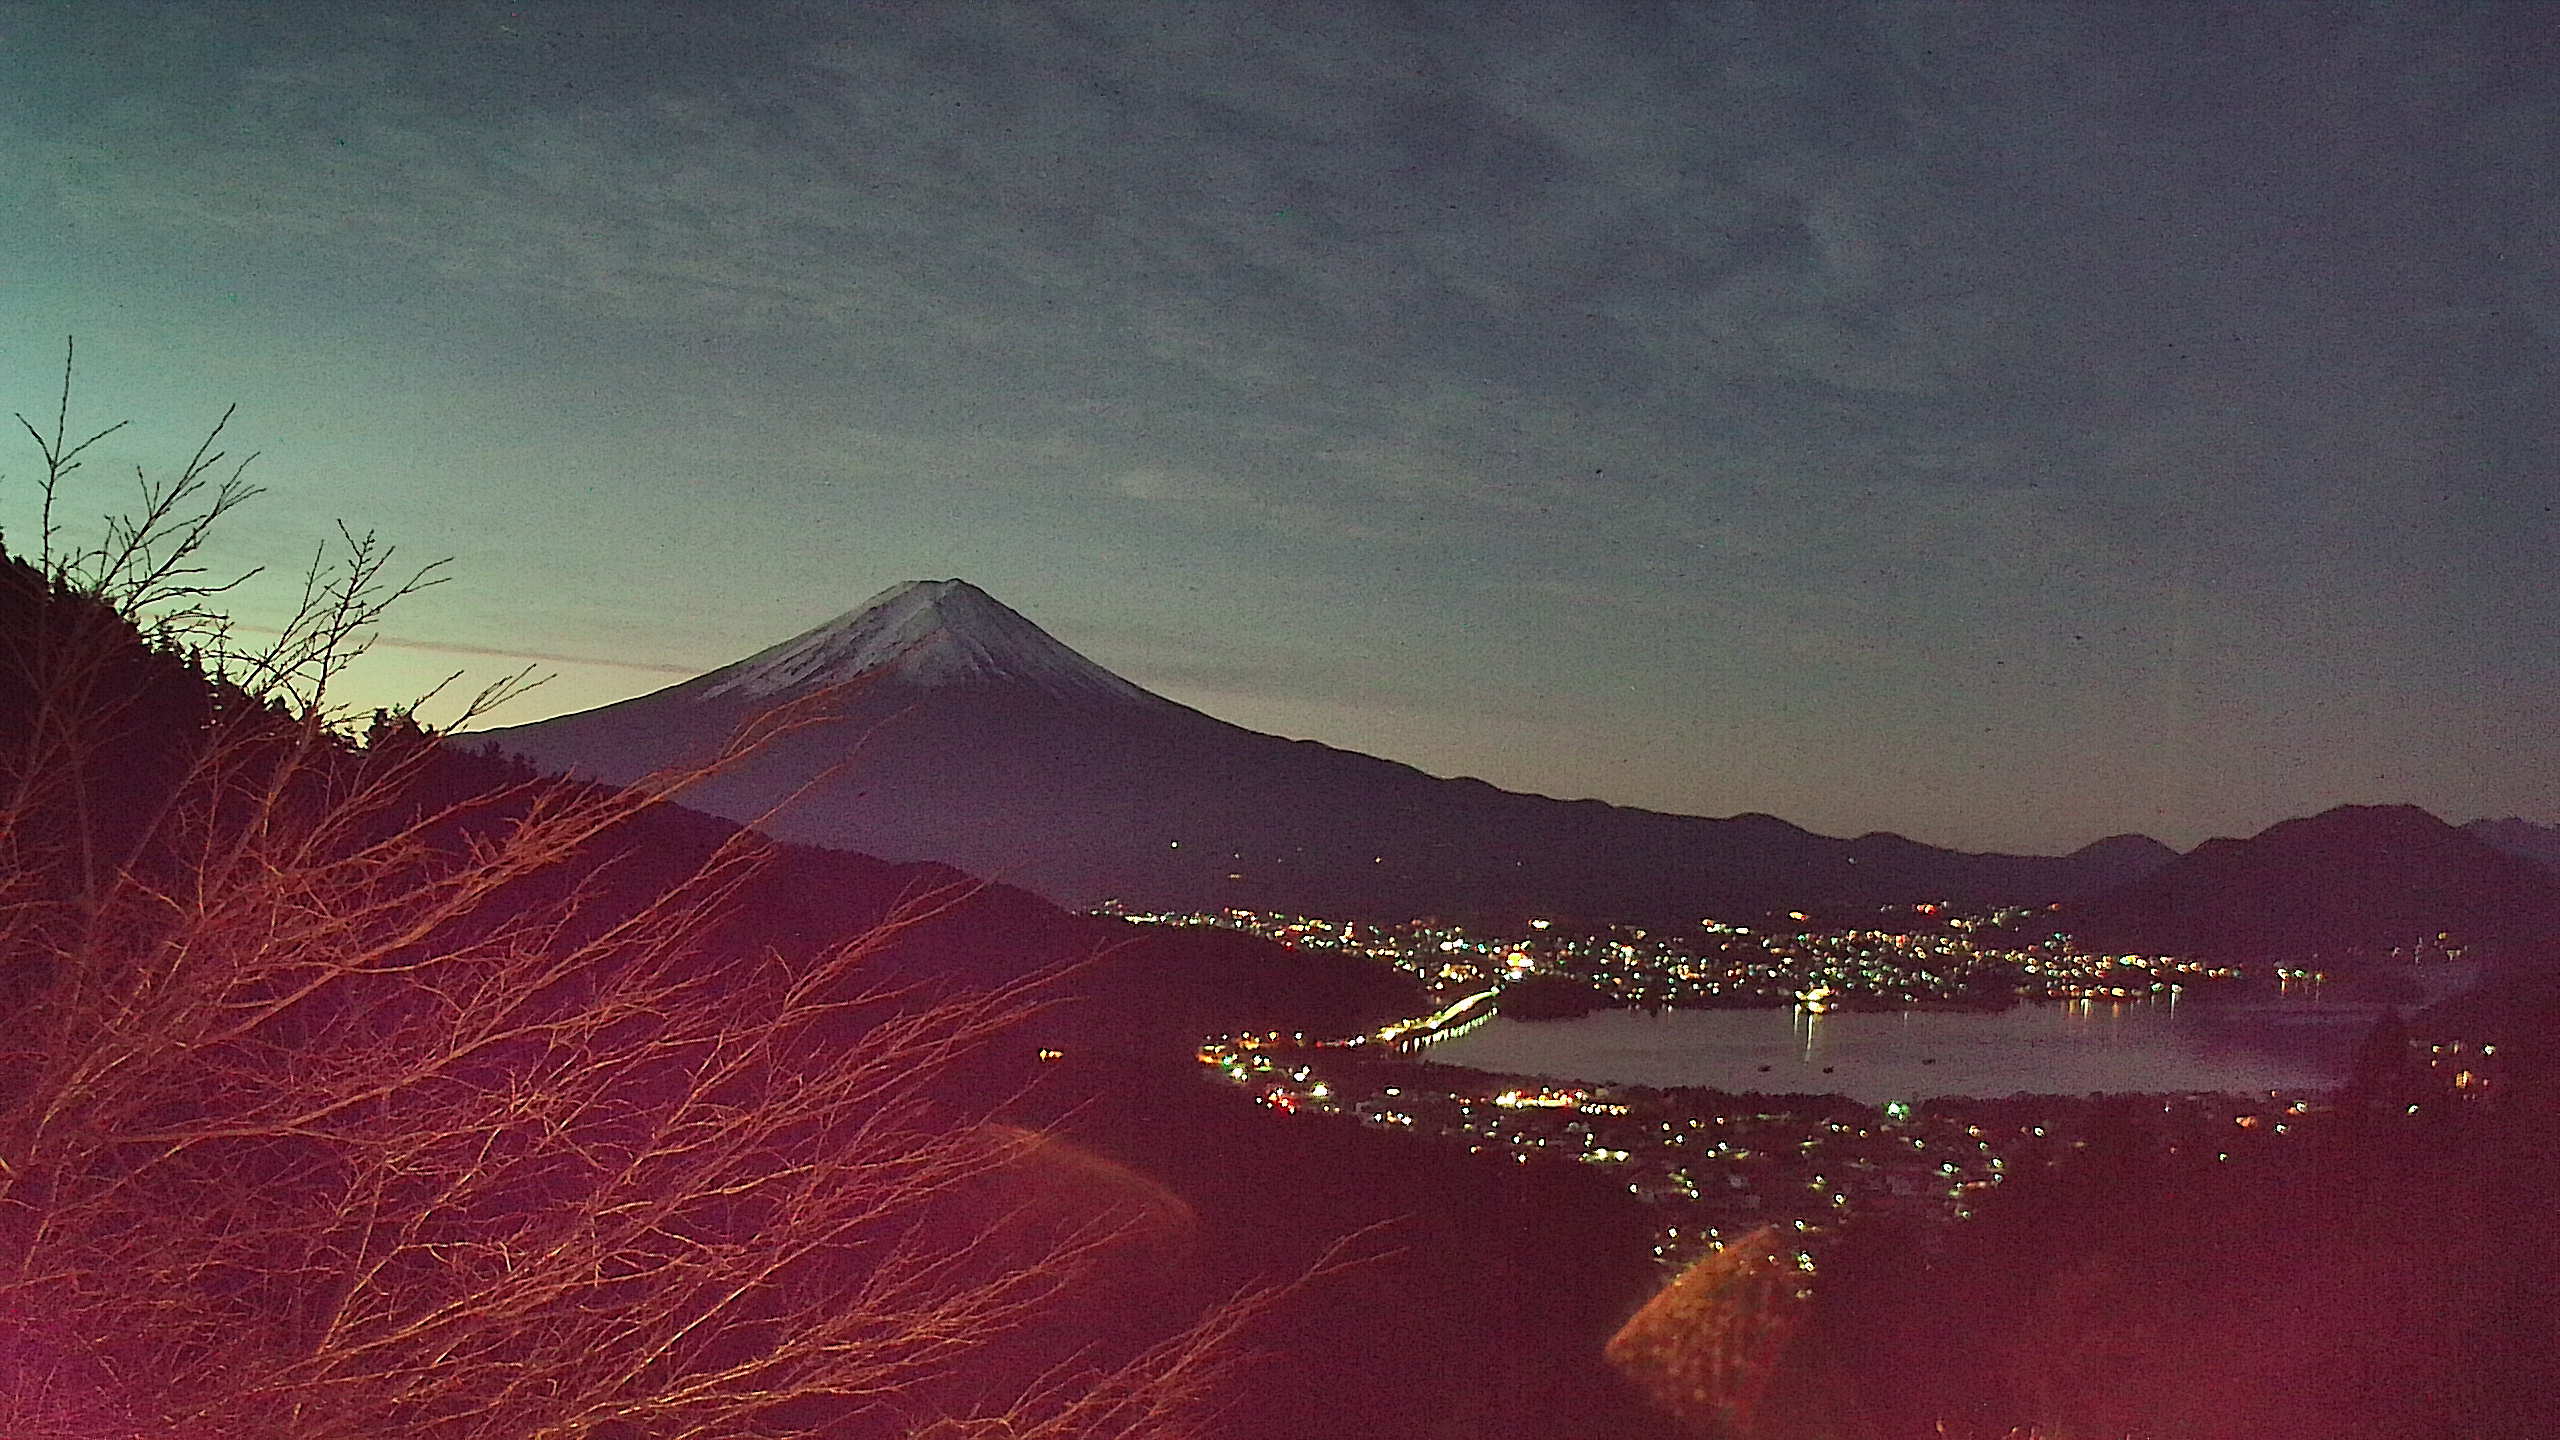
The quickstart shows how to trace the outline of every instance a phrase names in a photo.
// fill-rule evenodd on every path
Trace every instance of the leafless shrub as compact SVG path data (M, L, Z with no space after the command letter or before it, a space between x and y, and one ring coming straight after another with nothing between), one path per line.
M699 770L615 791L528 778L458 785L433 738L399 715L350 736L330 690L386 608L435 576L398 577L391 549L352 531L309 568L297 617L258 651L235 648L201 557L208 530L254 492L211 435L171 482L142 481L138 509L86 547L64 543L53 518L65 481L108 430L74 440L65 397L50 428L21 420L44 462L41 541L0 580L0 1206L0 1434L598 1440L900 1433L1042 1437L1187 1434L1217 1362L1258 1301L1245 1298L1134 1358L1054 1357L977 1414L929 1415L1111 1244L1113 1219L1035 1231L977 1196L1018 1156L1019 1140L938 1109L928 1082L1037 1002L1027 988L932 999L882 989L876 961L956 896L914 895L881 925L814 956L724 953L719 923L771 851L753 832L731 833L675 883L634 898L615 865L645 813Z

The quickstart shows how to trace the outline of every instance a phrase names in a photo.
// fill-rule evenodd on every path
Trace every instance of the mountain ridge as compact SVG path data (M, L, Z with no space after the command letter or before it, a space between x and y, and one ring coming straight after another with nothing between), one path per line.
M2444 937L2449 945L2532 943L2560 916L2560 885L2549 872L2416 805L2345 805L2279 822L2247 838L2212 838L2146 877L2059 908L2064 925L2093 944L2242 959L2354 960Z
M2516 816L2470 820L2460 828L2498 849L2540 864L2560 874L2560 825L2539 824Z
M1683 923L1816 905L1850 908L1922 900L2040 903L2118 883L2158 855L2102 845L2078 858L1964 853L1881 833L1848 840L1818 835L1777 816L1700 817L1510 791L1473 777L1441 778L1394 759L1248 730L1114 676L964 580L896 584L869 605L694 679L592 711L457 738L521 754L542 768L618 783L713 752L765 707L797 701L815 706L815 719L685 796L686 803L761 827L784 839L906 859L940 861L1080 907L1109 898L1151 908L1248 908L1401 920L1419 908L1461 916Z

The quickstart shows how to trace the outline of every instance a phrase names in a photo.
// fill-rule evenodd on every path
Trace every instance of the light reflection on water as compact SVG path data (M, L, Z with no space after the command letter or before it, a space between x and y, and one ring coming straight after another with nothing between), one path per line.
M2253 999L2039 1003L1993 1013L1935 1011L1811 1013L1801 1009L1601 1013L1572 1020L1532 1023L1498 1019L1427 1052L1430 1060L1494 1071L1605 1083L1840 1094L1871 1103L1952 1095L2298 1090L2335 1086L2378 1009L2307 994Z

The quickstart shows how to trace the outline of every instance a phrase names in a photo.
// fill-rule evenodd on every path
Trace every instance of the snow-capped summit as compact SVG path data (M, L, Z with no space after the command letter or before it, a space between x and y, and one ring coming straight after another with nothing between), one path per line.
M1087 659L976 586L957 578L937 581L911 580L889 587L860 608L705 676L701 696L766 699L840 683L885 670L907 684L930 686L1001 683L1030 687L1071 700L1154 700L1150 693Z
M554 772L617 784L730 758L683 791L683 804L750 824L783 841L952 864L1081 906L1113 895L1144 909L1242 908L1351 916L1405 915L1423 903L1455 913L1611 915L1646 921L1817 903L1849 907L1951 897L2040 905L2117 883L2124 867L2111 860L1960 854L1889 836L1833 840L1769 816L1684 817L1508 792L1476 779L1441 779L1392 761L1238 727L1112 675L972 585L949 579L895 585L860 609L715 671L603 707L465 738ZM728 748L777 708L844 681L849 684L742 754Z

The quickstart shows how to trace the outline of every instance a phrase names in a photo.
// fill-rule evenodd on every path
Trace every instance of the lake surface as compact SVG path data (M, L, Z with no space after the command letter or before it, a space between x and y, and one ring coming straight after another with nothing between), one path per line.
M1498 1018L1423 1053L1432 1061L1493 1071L1604 1083L1710 1087L1738 1091L1837 1093L1868 1103L1950 1096L2324 1089L2338 1084L2380 1007L2306 997L2097 1004L2025 1004L1996 1014L1943 1011L1807 1014L1794 1009L1604 1013L1558 1022L1521 1022ZM2426 980L2431 998L2463 987L2470 967L2438 967Z

